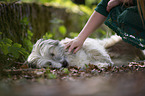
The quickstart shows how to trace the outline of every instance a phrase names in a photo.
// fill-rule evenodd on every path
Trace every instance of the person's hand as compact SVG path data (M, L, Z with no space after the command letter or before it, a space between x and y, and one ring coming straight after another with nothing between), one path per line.
M72 50L74 54L81 48L84 42L85 41L81 40L77 37L76 38L69 42L65 45L65 49L69 48L68 49L68 52L72 52Z
M111 9L116 6L122 3L124 3L133 4L133 0L110 0L108 3L108 4L106 9L109 13Z
M109 13L111 9L116 6L120 4L120 2L121 4L123 0L110 0L108 3L108 4L106 9Z

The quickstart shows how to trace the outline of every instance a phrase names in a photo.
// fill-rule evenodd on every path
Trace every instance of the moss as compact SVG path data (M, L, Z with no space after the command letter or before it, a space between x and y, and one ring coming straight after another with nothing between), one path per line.
M27 29L31 30L33 33L34 34L33 37L32 41L34 42L39 38L40 38L47 32L53 32L53 29L60 25L64 25L67 29L67 33L65 36L69 37L69 32L79 32L81 29L82 28L82 18L81 20L82 15L75 13L68 11L70 12L65 11L68 9L64 8L61 8L50 6L41 5L36 3L24 3L20 4L16 3L4 3L0 4L0 23L0 32L4 32L3 37L7 37L11 39L15 42L22 44L23 40L27 35ZM57 24L51 23L50 21L56 18L60 19L64 22ZM58 36L62 36L57 32L59 31L57 29L54 37L53 35L53 39L57 39ZM28 24L24 21L25 22L21 22L26 18L27 18L29 23ZM83 20L84 21L86 21L87 20ZM64 37L60 37L62 38Z

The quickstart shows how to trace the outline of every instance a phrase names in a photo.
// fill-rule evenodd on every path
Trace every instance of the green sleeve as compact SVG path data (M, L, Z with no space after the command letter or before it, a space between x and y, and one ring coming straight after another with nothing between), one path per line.
M107 17L109 13L106 11L106 9L107 5L110 0L102 0L97 6L95 9L95 11Z

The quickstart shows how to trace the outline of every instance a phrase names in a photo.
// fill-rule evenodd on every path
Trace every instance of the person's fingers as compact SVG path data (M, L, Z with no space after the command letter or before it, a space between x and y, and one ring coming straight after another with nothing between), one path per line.
M110 10L114 7L109 5L108 5L106 9L108 13L109 11L110 13Z
M112 8L120 4L121 2L122 1L114 0L110 0L107 5L107 6L106 10L109 12L110 12Z
M112 8L114 6L112 5L113 1L109 1L106 9L109 13Z
M107 6L106 10L108 11L106 12L110 12L110 8L111 10L110 6Z
M64 48L65 49L69 48L71 46L72 42L72 41L68 43L67 43Z
M66 44L64 48L65 49L67 49L70 45L71 44Z
M73 52L74 54L81 48L79 47L75 48L75 50Z
M68 52L71 52L75 47L74 48L73 43L69 48Z
M74 40L71 41L66 44L65 45L64 49L68 49L68 52L71 53L71 52L75 53L79 50L81 46L80 47L79 43Z

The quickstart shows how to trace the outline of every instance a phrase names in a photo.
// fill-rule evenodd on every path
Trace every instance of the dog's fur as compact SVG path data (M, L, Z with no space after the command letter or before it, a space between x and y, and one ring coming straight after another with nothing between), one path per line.
M66 50L64 48L65 44L73 39L67 38L61 41L49 39L47 40L39 39L33 47L32 53L29 56L27 60L30 63L34 65L36 65L36 67L44 67L51 66L55 68L57 68L71 66L85 67L85 64L93 64L98 66L98 68L106 67L109 66L113 66L113 64L118 65L118 66L123 64L126 65L127 65L129 61L143 59L145 58L143 52L139 49L129 44L122 41L120 37L115 35L110 38L105 39L101 40L94 39L88 38L84 43L81 49L75 54L70 53Z

